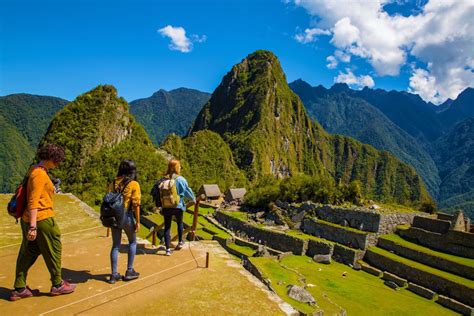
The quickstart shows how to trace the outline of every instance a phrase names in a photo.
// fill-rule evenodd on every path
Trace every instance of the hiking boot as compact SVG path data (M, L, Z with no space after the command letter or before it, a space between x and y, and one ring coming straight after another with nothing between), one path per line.
M77 284L69 283L68 281L64 280L62 280L62 282L60 286L58 287L53 286L51 289L50 294L52 296L56 296L64 294L69 294L75 291Z
M170 251L172 250L168 248L167 250L166 248L166 256L171 256L172 251Z
M127 270L125 276L123 278L124 281L128 281L133 280L138 278L140 274L133 269L129 270Z
M12 291L9 299L11 300L9 301L16 301L24 298L28 298L39 294L39 291L37 290L31 290L27 285L23 290L19 291L16 290Z
M109 278L110 279L106 281L110 284L115 284L117 280L118 281L121 280L122 276L118 273L114 273L116 274L111 274Z
M183 242L185 241L180 241L175 248L175 250L179 250L183 248L185 243Z

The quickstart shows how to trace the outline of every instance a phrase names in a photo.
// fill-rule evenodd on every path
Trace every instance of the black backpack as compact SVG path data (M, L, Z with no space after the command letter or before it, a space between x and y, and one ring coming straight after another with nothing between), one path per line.
M124 200L123 193L125 189L131 181L127 181L123 187L120 191L115 191L115 180L113 184L114 191L106 193L101 204L100 217L103 226L111 228L123 228L124 223L125 219L125 213Z
M154 202L156 207L162 207L162 204L161 199L159 186L161 182L167 179L168 178L164 177L159 180L155 182L154 186L152 188L151 193L150 193Z

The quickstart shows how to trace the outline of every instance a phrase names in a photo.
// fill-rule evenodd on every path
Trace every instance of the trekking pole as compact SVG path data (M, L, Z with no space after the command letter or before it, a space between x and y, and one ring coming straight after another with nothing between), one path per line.
M110 228L107 228L106 237L109 237L110 235Z

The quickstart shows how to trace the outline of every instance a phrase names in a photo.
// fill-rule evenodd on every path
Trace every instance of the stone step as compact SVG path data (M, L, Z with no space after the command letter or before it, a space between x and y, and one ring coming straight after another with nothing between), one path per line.
M408 281L427 288L434 291L439 294L447 296L467 305L474 303L474 281L440 270L406 258L397 255L379 247L370 247L366 252L364 260L373 266L396 275Z
M395 234L380 236L377 246L395 253L400 256L419 262L437 269L449 272L470 279L474 279L474 259L465 258L437 251L431 249L406 240Z
M474 234L470 233L458 232L449 230L447 234L442 234L429 231L420 228L414 227L399 226L396 232L399 235L404 239L438 251L468 258L474 258Z
M375 235L356 229L339 225L318 219L314 218L307 218L303 221L302 230L306 233L321 238L326 239L351 248L362 249L362 250L366 249L369 244L370 237L375 237Z

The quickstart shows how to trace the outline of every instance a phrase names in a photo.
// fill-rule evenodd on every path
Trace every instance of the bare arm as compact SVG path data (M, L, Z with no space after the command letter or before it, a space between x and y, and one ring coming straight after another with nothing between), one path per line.
M27 238L30 242L31 241L35 240L37 235L37 217L38 209L32 209L28 212L30 213L30 219L29 228L27 236Z

